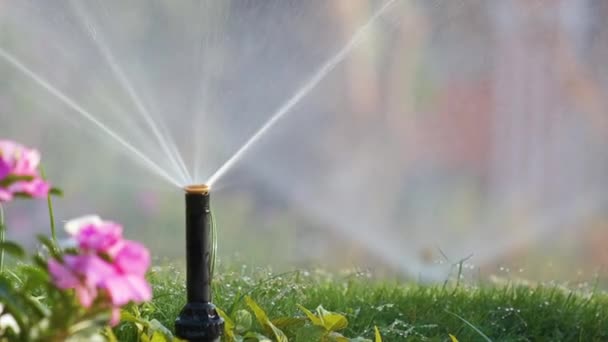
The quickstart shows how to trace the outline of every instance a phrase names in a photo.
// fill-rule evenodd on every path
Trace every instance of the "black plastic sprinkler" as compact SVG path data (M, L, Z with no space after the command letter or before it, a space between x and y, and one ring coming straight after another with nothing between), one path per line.
M224 321L218 314L215 307L211 302L211 287L213 263L212 238L211 240L212 220L210 206L209 187L204 184L185 187L186 195L186 252L187 274L187 303L176 320L175 325L176 336L187 341L200 342L208 342L219 341L224 327Z

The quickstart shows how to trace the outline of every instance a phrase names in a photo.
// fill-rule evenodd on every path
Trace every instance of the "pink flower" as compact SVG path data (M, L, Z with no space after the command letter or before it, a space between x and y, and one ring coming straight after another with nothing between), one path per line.
M111 255L115 254L115 250L121 247L123 242L122 233L122 226L110 221L104 221L96 215L83 216L83 217L71 220L65 224L65 228L68 233L75 238L80 249L101 253L106 253Z
M60 263L58 260L52 259L48 261L48 269L53 279L55 286L61 289L66 289L75 288L80 285L80 280L77 275L70 268L70 264L74 263L69 261L74 257L72 256L65 256L64 260L65 264Z
M97 295L97 291L96 287L87 287L86 283L81 280L81 275L78 274L74 268L74 265L78 263L77 256L65 256L63 264L53 259L49 260L48 265L49 272L56 286L61 289L74 289L81 305L86 308L90 307L94 299Z
M152 291L144 276L150 265L150 256L148 251L142 244L125 240L113 261L117 273L112 276L107 278L104 282L103 286L108 292L114 305L121 306L132 300L136 302L141 302L150 300L152 296Z
M141 243L123 239L121 225L108 221L104 221L96 216L86 216L81 218L70 221L66 224L66 229L76 241L78 246L78 255L65 255L62 263L56 260L49 260L48 268L55 286L61 289L74 289L81 305L86 308L90 307L99 296L99 293L106 293L109 301L103 304L110 308L112 314L110 323L114 325L118 323L120 307L131 302L139 303L150 300L152 296L152 290L145 278L145 274L150 265L150 253Z
M112 307L111 311L111 315L110 322L109 322L112 327L116 326L120 321L120 308L118 307Z
M114 306L120 307L132 301L139 303L149 301L152 296L152 291L150 286L143 276L128 274L116 274L104 280L103 287L108 293Z
M47 196L51 188L49 184L43 180L39 173L38 168L40 161L40 155L38 151L24 147L18 143L6 140L0 140L0 202L5 202L11 200L15 194L19 193L38 198ZM18 180L11 182L7 182L10 177L26 177L31 178L26 180ZM6 185L1 183L6 181Z
M80 248L84 250L90 250L96 252L102 252L107 253L121 242L122 238L122 227L116 223L105 221L98 225L91 224L83 227L75 237L78 242Z
M0 187L0 203L10 201L12 198L12 193L7 190Z
M18 181L10 185L8 188L13 194L18 193L22 193L34 198L45 198L48 194L51 189L50 183L38 178L30 181Z
M97 295L98 285L105 277L112 276L114 273L112 266L96 255L65 255L63 265L55 260L51 259L48 264L50 273L56 286L61 289L74 289L81 305L86 308L90 307Z
M0 179L3 179L11 173L11 168L7 161L6 161L0 156Z
M150 265L150 255L148 250L141 243L130 241L125 241L122 246L118 251L114 259L114 263L119 271L125 274L133 274L143 276Z

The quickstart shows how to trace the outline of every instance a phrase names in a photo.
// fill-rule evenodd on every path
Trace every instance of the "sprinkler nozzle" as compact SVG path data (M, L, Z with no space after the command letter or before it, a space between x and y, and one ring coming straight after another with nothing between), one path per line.
M185 187L184 190L185 190L187 194L208 194L210 190L209 186L205 184L198 184L194 185L190 185Z
M176 320L175 327L177 337L190 341L203 342L209 342L218 341L223 330L224 322L217 312L211 301L212 261L212 240L210 236L212 227L212 221L210 205L209 187L204 184L199 185L193 185L185 187L186 195L186 238L187 290L187 303Z

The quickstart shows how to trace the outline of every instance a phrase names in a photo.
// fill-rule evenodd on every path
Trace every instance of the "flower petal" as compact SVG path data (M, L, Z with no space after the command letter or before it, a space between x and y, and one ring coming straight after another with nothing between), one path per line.
M118 306L122 306L132 301L136 303L139 303L150 300L152 296L152 291L150 286L144 277L132 275L121 275L108 278L104 281L104 287L107 291L112 301L113 305Z
M79 301L82 306L86 308L89 308L92 304L94 300L97 295L97 291L95 287L87 287L83 285L81 285L76 287L76 294Z
M148 268L150 265L150 254L147 248L143 244L133 241L125 240L122 247L115 256L114 263L117 268L122 272L126 274L133 274L142 276L146 273Z
M0 188L0 203L10 201L13 197L12 193L2 188Z
M92 288L100 286L106 278L115 276L117 273L115 267L96 255L90 255L79 255L75 257L76 259L73 265L73 269L79 274L82 275L87 286Z
M2 180L11 173L11 168L9 164L5 161L3 160L1 154L0 157L0 180Z
M129 284L131 288L132 294L132 300L137 303L148 301L152 299L152 290L150 285L147 281L143 276L130 275L126 276L126 280Z
M99 225L103 222L99 216L95 215L88 215L84 216L65 222L64 229L71 235L76 235L84 227L91 225Z
M120 308L118 307L112 307L111 312L111 318L109 324L113 327L117 325L120 321Z
M9 186L9 190L13 193L23 193L35 198L43 198L47 196L51 188L50 184L41 179L35 179L30 181L18 181L14 183Z
M74 273L68 268L54 259L48 260L48 270L52 277L53 282L58 288L63 289L75 288L81 283Z
M0 158L11 167L11 174L22 176L38 176L38 172L37 170L40 160L40 154L37 150L28 148L15 142L6 140L2 140L0 143Z
M110 249L122 240L122 226L112 222L105 221L98 225L87 225L80 230L76 236L79 243L80 248L94 251L107 253Z
M116 276L114 277L106 278L104 281L103 288L105 288L109 295L114 306L123 306L131 301L131 291L129 285L124 280L122 276Z

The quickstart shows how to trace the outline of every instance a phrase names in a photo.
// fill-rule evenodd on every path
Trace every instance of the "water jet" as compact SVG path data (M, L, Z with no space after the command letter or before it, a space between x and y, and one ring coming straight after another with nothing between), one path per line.
M210 207L210 187L204 184L185 186L186 210L186 262L187 302L175 322L175 332L178 337L189 341L206 342L218 341L223 331L224 321L218 314L212 302L211 284L214 264L213 222Z
M133 202L129 220L181 218L181 199L162 207L157 191L170 191L203 182L215 191L231 187L222 212L238 212L247 225L234 224L222 234L238 237L222 248L267 263L329 263L350 267L368 258L333 257L343 253L330 240L344 238L374 254L376 263L412 278L434 278L441 264L429 264L416 252L431 245L434 262L443 261L434 245L455 259L475 253L475 264L484 265L527 250L532 242L570 230L578 237L578 228L591 227L589 217L603 217L608 163L601 121L584 119L588 116L601 117L601 89L596 60L600 50L583 48L594 38L597 16L584 17L591 1L553 1L539 22L532 7L514 2L483 4L470 0L453 4L423 1L367 0L316 2L273 0L262 2L159 2L159 6L120 1L56 2L7 0L0 3L0 73L5 81L0 84L0 137L27 131L25 141L63 157L68 153L77 176L51 169L58 183L78 182L74 188L87 188L86 174L108 186L97 195L101 213L122 209L113 196L145 199ZM172 235L152 226L142 234L152 242ZM170 258L183 255L183 251L161 244L154 252ZM259 186L268 192L268 200L249 202L252 190ZM75 210L90 200L88 192L70 200ZM572 254L587 258L588 250L568 244ZM245 216L254 205L270 214ZM245 238L262 232L266 235L252 244ZM140 170L128 166L131 161L142 167L142 174L126 174ZM89 165L107 166L92 176ZM264 246L273 243L281 246L269 253ZM373 191L362 186L374 178ZM290 211L274 210L288 202Z

